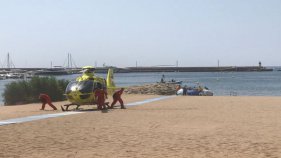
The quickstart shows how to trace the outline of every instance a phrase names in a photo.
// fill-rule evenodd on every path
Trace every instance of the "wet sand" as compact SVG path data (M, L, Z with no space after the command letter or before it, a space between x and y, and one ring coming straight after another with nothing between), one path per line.
M104 113L100 111L92 111L80 114L16 124L0 126L0 157L16 157L33 158L44 157L51 158L55 157L64 158L120 157L182 157L199 158L203 157L224 158L251 157L255 158L264 157L281 157L281 97L221 97L217 96L211 97L199 97L179 96L176 97L149 103L138 106L130 107L124 110L117 108ZM41 104L32 104L27 105L8 107L0 107L0 120L33 115L62 112L60 110L56 111L39 111ZM124 100L128 103L143 100L149 98L160 97L151 95L125 95ZM57 107L64 104L63 102L54 103ZM85 109L90 109L94 106L81 106Z

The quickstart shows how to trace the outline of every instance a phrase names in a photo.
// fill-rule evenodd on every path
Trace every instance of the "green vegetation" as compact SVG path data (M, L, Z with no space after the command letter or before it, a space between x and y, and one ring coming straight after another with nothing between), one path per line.
M45 93L49 95L51 97L52 101L60 101L65 100L64 91L69 81L65 80L58 80L53 77L33 77L32 79L25 81L26 80L16 81L12 82L6 85L5 88L4 93L1 95L3 96L5 105L11 105L24 104L38 102L38 97L40 93Z

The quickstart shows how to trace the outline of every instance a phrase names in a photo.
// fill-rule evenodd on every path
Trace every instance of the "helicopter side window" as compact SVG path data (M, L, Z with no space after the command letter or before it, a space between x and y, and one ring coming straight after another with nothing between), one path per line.
M94 81L88 80L86 81L82 81L78 83L78 90L82 93L91 93L92 92L94 87L93 82Z
M97 88L102 89L102 84L100 83L98 83L96 84Z
M106 80L104 79L103 89L107 89Z
M104 87L102 83L98 82L94 82L94 90L99 89L104 89Z

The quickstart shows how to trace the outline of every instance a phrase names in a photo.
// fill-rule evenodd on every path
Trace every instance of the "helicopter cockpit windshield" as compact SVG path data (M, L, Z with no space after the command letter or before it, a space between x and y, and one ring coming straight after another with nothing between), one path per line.
M82 93L91 93L95 90L99 88L99 89L103 89L106 88L105 85L100 84L102 83L91 81L93 80L87 80L83 81L73 81L69 83L66 89L65 93L68 94L74 91L80 91Z
M92 93L94 88L94 86L93 81L89 80L84 80L86 81L79 81L81 82L75 81L73 81L69 83L67 87L65 92L67 93L65 94L70 94L68 93L75 91L80 91L82 93Z

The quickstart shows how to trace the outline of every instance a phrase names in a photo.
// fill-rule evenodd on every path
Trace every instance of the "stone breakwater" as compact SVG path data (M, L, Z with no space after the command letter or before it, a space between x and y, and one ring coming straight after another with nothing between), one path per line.
M127 94L142 94L159 95L172 95L176 94L176 89L177 85L175 84L160 83L156 83L154 84L148 84L140 86L135 86L127 87L124 92Z

